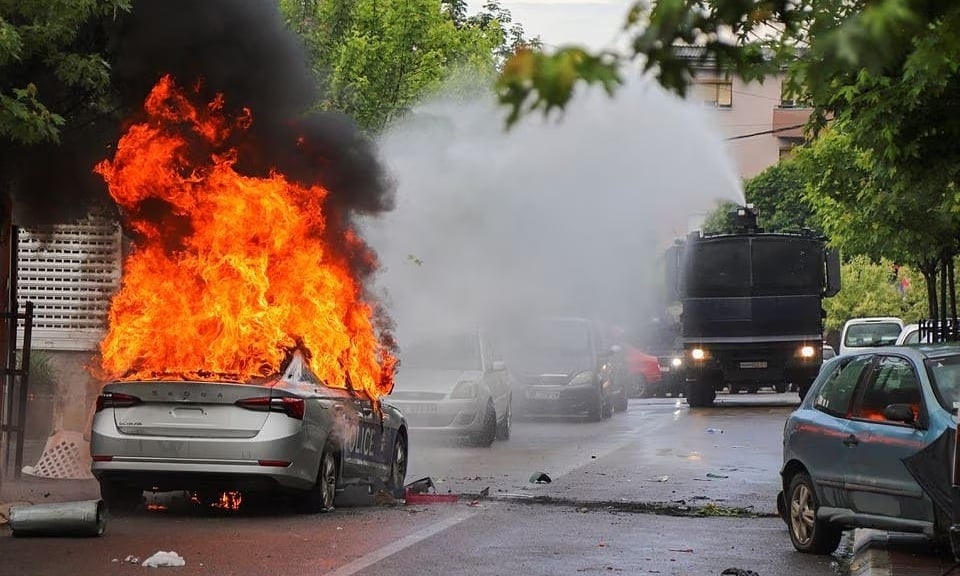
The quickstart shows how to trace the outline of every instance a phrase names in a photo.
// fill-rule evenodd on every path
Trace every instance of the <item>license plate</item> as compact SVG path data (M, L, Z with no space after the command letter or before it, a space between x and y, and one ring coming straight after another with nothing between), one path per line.
M767 368L767 361L751 361L749 362L740 362L740 368L749 369L763 368Z
M665 373L670 372L670 367L666 366L660 366L659 369L661 373Z
M527 397L531 399L546 400L558 400L560 397L560 393L556 391L551 391L533 390L528 392Z
M434 404L409 404L402 408L402 411L408 414L417 414L421 415L432 414L437 414L437 406Z

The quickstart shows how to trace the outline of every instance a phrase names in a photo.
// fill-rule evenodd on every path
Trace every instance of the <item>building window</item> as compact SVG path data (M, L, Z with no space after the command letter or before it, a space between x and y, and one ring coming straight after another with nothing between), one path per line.
M784 108L792 108L803 107L803 102L798 99L796 94L789 91L789 85L785 82L781 82L781 93L779 107Z
M34 349L57 350L96 350L106 328L110 300L119 288L121 276L121 233L118 224L107 220L92 218L72 224L47 226L20 230L17 263L17 299L21 310L27 300L34 303L33 344Z
M698 81L695 86L695 98L704 104L710 106L722 108L727 108L732 107L732 82L723 80L710 80L708 81Z

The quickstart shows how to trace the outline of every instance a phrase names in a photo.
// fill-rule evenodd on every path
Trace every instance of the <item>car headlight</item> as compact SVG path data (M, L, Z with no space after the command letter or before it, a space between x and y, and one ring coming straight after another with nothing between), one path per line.
M695 348L691 350L691 357L695 360L699 361L704 359L708 356L705 350L701 348Z
M570 385L580 385L592 383L594 380L594 373L589 371L579 373L570 381Z
M478 387L476 382L472 381L459 381L449 396L452 399L472 399L478 397Z
M670 360L670 364L673 368L677 368L681 367L683 363L681 358L677 357L675 357Z
M800 356L803 358L813 358L815 355L815 351L814 347L806 345L808 346L803 346L800 350Z

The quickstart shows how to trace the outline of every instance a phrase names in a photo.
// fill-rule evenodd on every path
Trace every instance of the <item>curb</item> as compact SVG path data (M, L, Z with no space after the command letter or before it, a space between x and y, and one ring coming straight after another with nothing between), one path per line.
M884 531L869 529L855 529L853 543L853 552L849 570L850 576L892 576L890 557L887 548L888 534Z

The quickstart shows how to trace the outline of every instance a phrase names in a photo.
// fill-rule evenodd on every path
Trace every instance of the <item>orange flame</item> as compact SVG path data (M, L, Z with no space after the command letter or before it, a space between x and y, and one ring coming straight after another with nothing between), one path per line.
M132 125L119 141L114 158L96 166L139 240L124 264L122 287L111 303L108 332L101 344L101 367L107 377L126 380L156 378L252 379L276 374L293 348L306 350L312 370L328 385L359 390L375 398L391 392L396 360L377 334L372 306L364 300L361 283L353 277L343 252L323 239L327 224L322 210L329 191L318 185L303 187L274 172L267 177L242 176L233 169L238 153L224 144L231 132L247 130L253 120L249 111L232 121L224 116L222 95L204 107L195 107L167 76L152 89L145 105L147 121ZM354 231L347 231L342 250L355 250L361 241ZM168 215L161 220L144 214L161 206ZM375 262L372 252L363 247L370 262Z

